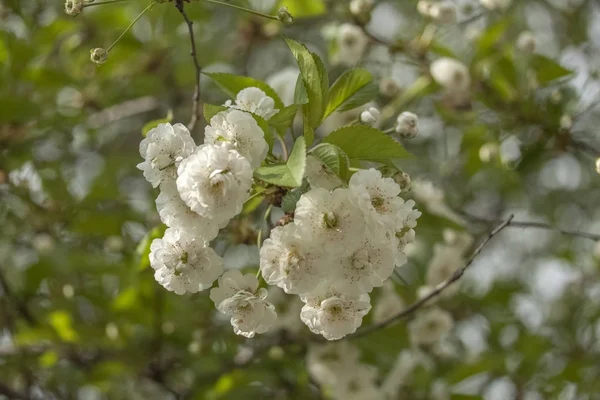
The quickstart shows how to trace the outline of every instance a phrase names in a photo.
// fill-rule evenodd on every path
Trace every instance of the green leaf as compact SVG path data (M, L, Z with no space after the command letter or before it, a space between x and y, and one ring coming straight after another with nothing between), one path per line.
M142 136L146 137L149 131L155 128L160 124L170 123L173 119L173 115L172 110L169 110L166 117L161 119L153 120L145 124L142 129Z
M307 104L309 100L308 99L308 95L302 79L302 77L299 73L296 83L294 94L294 104L300 105Z
M306 143L304 138L300 137L296 141L286 164L271 165L257 168L255 171L254 176L258 179L278 186L287 187L296 187L301 186L306 165Z
M372 76L370 72L365 69L359 68L356 69L348 70L339 77L332 86L329 92L328 101L325 112L324 119L328 116L358 92L372 81Z
M288 7L289 11L294 18L300 18L305 17L323 15L326 11L326 7L323 0L284 0L280 5Z
M297 203L302 195L308 191L309 186L305 184L299 187L295 188L290 191L288 191L282 200L281 209L286 213L290 213L295 211Z
M203 114L205 119L207 123L209 123L213 116L219 113L228 109L228 107L220 105L216 105L205 103L203 107Z
M341 105L338 109L338 111L346 111L354 109L363 105L373 100L378 96L379 92L379 88L377 84L370 82L364 86L356 92Z
M75 342L78 340L78 336L77 332L73 329L72 324L72 318L70 314L66 311L59 310L52 312L49 316L49 322L56 332L60 339L66 342Z
M549 58L538 54L533 55L531 60L531 64L536 74L537 81L542 85L546 84L557 79L562 78L566 76L570 75L574 72L565 68L559 64L555 61Z
M400 144L381 131L377 129L363 125L353 125L340 128L333 132L324 139L324 142L336 145L347 154L350 160L361 160L388 163L392 160L412 157Z
M318 126L322 120L324 115L328 89L328 77L323 63L317 55L311 52L303 45L293 40L284 37L294 56L296 58L304 86L305 87L309 102L303 106L303 112L309 122L310 126L314 128Z
M485 32L478 38L476 46L476 54L475 59L480 59L489 55L492 53L494 48L498 43L504 34L511 24L511 20L508 18L503 18L494 24L489 26Z
M303 119L303 135L307 143L310 145L312 144L314 140L315 132L314 128L312 128L306 116L304 114Z
M321 143L309 151L309 154L317 158L330 170L344 181L347 181L349 174L349 159L346 153L338 146L328 143Z
M282 109L267 122L272 126L278 131L279 135L283 137L286 131L292 124L294 120L298 110L298 105L294 104Z
M231 97L235 98L240 91L249 87L256 87L264 91L268 97L272 97L275 103L275 108L279 109L283 109L284 105L277 93L268 85L264 82L250 77L241 76L225 73L206 73L205 75L209 76L217 85Z

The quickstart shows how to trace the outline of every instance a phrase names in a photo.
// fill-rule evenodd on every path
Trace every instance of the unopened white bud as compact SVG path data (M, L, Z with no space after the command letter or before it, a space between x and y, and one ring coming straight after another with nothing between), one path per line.
M373 107L371 107L364 111L360 114L360 122L364 124L372 126L376 124L378 120L380 114L379 110Z
M92 62L99 65L104 63L106 62L108 58L108 54L109 54L107 50L102 48L95 48L90 51L91 56L90 57Z
M379 86L379 90L382 95L386 97L393 97L397 95L399 93L400 89L399 85L397 83L394 79L390 78L385 78L380 81Z
M516 45L519 50L526 53L533 53L536 48L536 41L535 37L532 32L527 31L523 31L517 39Z
M410 177L409 174L405 173L406 172L399 171L398 173L393 176L394 181L400 186L401 190L401 192L407 192L410 188L412 182Z
M352 0L349 5L350 11L352 14L357 16L359 15L363 15L369 13L372 9L374 5L374 0Z
M293 17L290 13L287 7L283 6L279 8L277 15L278 20L284 23L285 24L292 24L293 22Z
M573 125L573 121L571 116L569 114L565 114L561 116L560 121L560 128L563 130L569 130L571 129Z
M420 0L417 4L417 9L420 14L424 16L429 17L430 15L430 11L434 3L432 1L428 0Z
M499 152L499 148L497 144L495 143L484 143L479 150L479 157L481 161L485 163L489 163L491 161L497 156Z
M439 23L447 24L456 22L457 16L457 11L456 7L452 2L448 1L443 1L438 3L434 3L429 10L429 16L435 21Z
M400 114L397 119L396 131L402 138L406 139L410 139L415 138L419 131L418 120L418 116L413 113L405 111Z
M65 3L65 10L66 14L67 14L74 17L78 15L82 12L84 5L83 0L67 0Z
M600 173L600 159L599 157L596 161L595 166L596 164L596 170L599 175Z
M470 77L468 68L464 64L457 60L452 58L443 57L434 61L430 67L430 72L434 80L439 84L449 90L455 92L459 92L467 90L470 85Z

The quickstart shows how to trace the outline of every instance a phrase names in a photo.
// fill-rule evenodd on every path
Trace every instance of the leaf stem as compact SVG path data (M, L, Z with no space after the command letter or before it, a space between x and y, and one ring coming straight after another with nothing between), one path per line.
M143 15L154 7L156 3L152 2L131 22L131 23L114 42L107 48L107 52L110 52L112 49L124 36L138 21Z
M225 6L233 8L242 11L259 16L265 18L278 21L280 20L275 16L266 14L237 5L228 3L222 1L216 0L204 0L207 2Z

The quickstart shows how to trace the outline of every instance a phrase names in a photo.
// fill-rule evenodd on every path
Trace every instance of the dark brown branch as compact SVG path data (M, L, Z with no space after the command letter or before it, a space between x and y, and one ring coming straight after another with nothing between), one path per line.
M461 278L490 240L510 224L515 215L511 215L492 230L473 252L471 256L463 267L455 271L449 279L437 286L435 290L426 296L415 302L397 314L388 319L360 330L347 338L352 339L364 336L384 328L412 314L431 300L439 295L448 287L453 284Z
M192 115L187 128L192 132L197 122L202 117L202 111L200 107L201 85L201 76L202 70L197 55L196 44L193 27L193 21L191 21L184 9L184 0L176 0L175 3L176 7L182 15L188 27L191 45L191 50L190 54L192 57L194 63L196 76L196 86L192 101Z
M509 228L529 228L549 230L557 232L566 235L588 239L596 241L600 241L600 234L596 234L574 230L571 230L559 228L546 223L537 222L515 221L511 221L508 225ZM460 214L469 220L481 223L492 224L497 223L497 220L491 220L475 216L467 213L461 212Z

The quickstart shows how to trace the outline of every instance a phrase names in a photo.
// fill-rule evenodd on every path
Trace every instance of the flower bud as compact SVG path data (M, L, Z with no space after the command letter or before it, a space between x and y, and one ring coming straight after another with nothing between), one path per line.
M523 31L525 32L521 32L517 39L516 45L519 50L526 53L533 53L536 48L536 41L535 37L532 33L528 31Z
M379 90L382 95L386 97L393 97L397 95L399 93L400 89L399 85L397 83L394 79L390 78L385 78L380 81L379 86Z
M569 114L565 114L561 116L560 121L560 128L563 130L567 131L571 129L573 125L573 121L571 116Z
M401 192L406 192L410 189L411 185L412 182L410 177L407 173L400 171L398 173L393 176L394 181L400 186L401 190Z
M419 129L418 124L418 117L416 114L409 112L403 112L398 116L397 120L396 131L402 138L407 139L411 139L415 137L418 133Z
M429 17L430 15L430 11L433 6L433 2L428 0L420 0L417 4L417 9L420 14L424 16Z
M441 1L443 2L433 4L429 10L429 16L435 21L439 23L447 24L456 22L457 16L457 11L455 5L449 1Z
M99 65L104 63L106 62L108 58L108 54L109 54L107 50L102 48L95 48L90 51L91 55L90 57L92 62Z
M67 0L65 3L65 10L66 14L67 14L74 17L78 15L82 12L84 6L83 1L84 0Z
M464 64L457 60L452 58L443 57L434 61L430 67L430 72L434 80L439 84L448 90L454 92L461 92L466 91L469 87L471 82L468 68Z
M599 175L600 173L600 159L599 157L596 161L595 166L596 164L596 170Z
M359 118L361 123L372 126L376 124L380 114L379 110L373 107L371 107L361 113Z
M499 148L497 144L495 143L489 142L491 143L486 143L480 147L479 152L479 157L482 162L487 163L488 163L498 156L499 152Z
M278 20L285 24L292 24L293 22L293 17L290 13L287 7L283 6L281 7L280 7L277 13L277 16Z
M358 16L363 15L369 13L372 9L374 5L374 0L352 0L349 5L350 11L353 15Z

